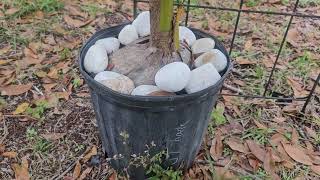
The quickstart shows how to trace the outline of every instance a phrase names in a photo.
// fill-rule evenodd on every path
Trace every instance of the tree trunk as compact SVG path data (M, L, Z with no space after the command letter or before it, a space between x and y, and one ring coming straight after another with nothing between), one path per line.
M171 55L174 50L173 18L173 1L171 0L151 0L149 1L150 7L150 12L151 34L151 38L150 38L152 47L156 47L159 50L163 52L164 56L168 57L171 56Z

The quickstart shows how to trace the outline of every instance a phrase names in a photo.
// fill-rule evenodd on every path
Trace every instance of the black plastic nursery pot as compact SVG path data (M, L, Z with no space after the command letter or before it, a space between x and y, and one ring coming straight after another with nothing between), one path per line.
M98 39L109 37L117 37L120 31L125 25L121 25L101 30L93 35L83 47L80 53L80 70L86 81L90 89L91 96L101 138L103 149L106 154L111 160L111 166L119 171L128 168L130 163L134 161L136 156L143 156L147 154L151 157L157 153L165 151L168 156L164 163L175 168L180 168L184 169L190 167L198 152L204 135L210 120L210 115L213 109L223 84L231 68L231 63L226 50L220 42L215 37L196 29L191 29L198 38L209 37L214 39L216 43L215 48L221 50L226 56L228 60L227 68L221 74L222 78L214 85L196 93L171 96L159 96L155 97L145 96L136 96L121 94L110 89L95 81L92 74L87 73L84 68L83 62L87 51ZM141 167L140 171L136 170L130 170L131 177L140 179L141 175Z

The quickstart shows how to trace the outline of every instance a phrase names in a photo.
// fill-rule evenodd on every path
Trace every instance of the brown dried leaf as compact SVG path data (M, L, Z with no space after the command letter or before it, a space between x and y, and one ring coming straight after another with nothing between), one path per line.
M296 161L306 165L312 165L312 161L310 157L307 155L306 154L306 150L300 147L282 143L284 149L290 157Z
M89 160L92 156L97 155L97 147L94 145L88 153L83 157L82 162L85 163Z
M215 136L215 137L212 141L212 145L210 149L210 153L211 157L215 160L219 159L221 157L223 153L223 146L221 134L221 131L216 131Z
M265 125L260 122L256 120L253 120L256 126L261 129L267 129L266 125Z
M31 49L27 47L25 47L24 51L24 55L27 57L29 57L34 59L38 59L38 55L35 53L37 52L35 52Z
M298 145L299 143L299 136L297 131L294 127L292 130L291 141L291 143L294 145Z
M317 138L317 133L312 129L308 127L305 127L306 133L311 137L315 139Z
M279 176L275 173L275 163L272 158L271 150L269 149L268 149L264 159L263 166L265 171L270 175L271 175L273 180L281 180Z
M286 118L282 117L276 117L272 120L277 123L282 123L286 121Z
M249 65L256 64L256 62L250 61L250 60L239 57L238 58L237 57L235 61L239 64L242 65Z
M88 16L88 13L83 12L79 9L80 8L72 5L67 5L63 8L68 11L70 15L75 16L79 16L85 18L89 17Z
M259 169L260 164L259 160L258 160L255 158L248 158L248 161L250 165L253 169L255 172Z
M41 134L41 138L42 137L47 140L50 141L54 141L62 138L67 134L65 133L48 133L44 134Z
M19 11L19 9L12 7L14 8L11 8L7 10L6 10L5 14L8 15L12 15Z
M298 47L298 45L297 41L300 33L299 32L297 29L291 29L288 31L287 40L292 46L297 47Z
M251 39L247 41L246 42L244 46L244 50L249 51L251 49L252 45L252 40Z
M1 156L9 158L16 158L18 154L16 152L10 151L9 152L5 152L1 154Z
M76 19L74 19L67 15L64 16L64 21L70 26L77 28L82 27L88 25L91 21L92 23L92 19L86 20L88 21L83 21Z
M308 91L304 90L301 86L299 82L298 82L292 78L289 78L288 76L287 81L287 82L291 87L294 93L294 96L297 97L304 97L308 95L309 94Z
M92 167L88 167L88 168L84 170L79 178L79 180L82 180L86 178L87 176L88 175L89 175L92 170Z
M153 92L147 95L150 96L171 96L175 95L175 94L171 92L161 91L157 91Z
M266 151L262 148L257 143L252 140L246 140L246 142L250 150L254 156L258 158L261 162L264 162L264 158L265 158Z
M320 176L320 165L316 166L318 165L312 165L311 168L312 171L316 173L316 174Z
M28 165L29 167L27 157L23 157L22 160L22 161L21 165L17 164L16 163L12 164L12 168L15 174L15 179L18 180L29 180L30 178L30 176L28 170Z
M4 144L0 144L0 153L3 153L5 150L5 145ZM0 115L2 115L1 112Z
M43 86L46 92L51 92L52 88L53 88L58 85L56 84L58 83L52 83L48 84L43 84Z
M79 161L77 161L73 172L73 176L71 176L75 179L76 179L80 176L81 170L81 165Z
M283 134L277 133L275 134L271 137L270 141L273 146L277 146L281 144L281 142L286 143L289 141L282 135Z
M0 87L1 95L5 95L10 96L19 95L24 93L30 90L33 85L32 83L28 83L30 84L20 85L11 85L3 87Z
M226 143L232 150L244 153L248 153L248 150L240 140L235 138L231 138L227 141L226 142Z

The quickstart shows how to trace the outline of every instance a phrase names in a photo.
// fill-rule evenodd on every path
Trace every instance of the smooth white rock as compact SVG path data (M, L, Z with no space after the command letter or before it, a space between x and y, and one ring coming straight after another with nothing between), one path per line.
M103 81L104 80L110 79L114 79L119 77L123 75L120 74L115 72L109 71L101 71L103 72L99 72L94 78L94 80L98 81L99 82Z
M192 49L193 54L197 54L207 52L212 49L213 49L215 45L215 41L213 39L209 38L203 38L196 40L193 44L191 49Z
M227 59L226 57L220 50L216 49L211 49L211 50L205 53L198 57L195 61L195 66L198 67L202 66L203 64L210 63L214 65L218 72L220 72L224 70L227 65Z
M96 40L96 44L100 44L103 45L108 54L110 54L118 50L120 46L120 42L117 38L111 37L108 38L100 39L97 41Z
M105 70L107 68L108 64L108 56L106 50L105 52L104 46L97 44L95 44L89 48L84 59L84 68L85 68L87 72L94 73L98 73Z
M189 81L185 89L186 90L188 94L200 91L209 87L217 83L221 78L220 74L218 72L215 68L211 63L207 63L191 71L191 76Z
M152 85L141 85L137 87L132 91L131 95L136 95L145 96L152 93L157 91L161 91L161 89L156 86Z
M143 11L145 12L141 12L136 18L133 22L132 25L135 26L136 29L139 36L142 37L150 35L150 12L148 11Z
M196 37L194 33L188 28L183 26L179 26L179 37L180 41L184 41L184 40L189 44L187 45L192 46L195 41L196 41Z
M121 43L122 44L127 45L134 41L138 39L138 34L135 28L135 26L131 25L126 25L120 32L118 36L118 38Z
M155 78L155 82L158 87L162 90L169 92L177 92L183 89L187 84L190 78L190 74L191 72L189 68L185 63L179 62L175 62L168 64L163 67L156 73Z
M115 78L112 78L100 81L100 83L109 88L120 93L126 94L130 94L135 87L134 88L134 83L131 79L126 76L119 74L121 75Z

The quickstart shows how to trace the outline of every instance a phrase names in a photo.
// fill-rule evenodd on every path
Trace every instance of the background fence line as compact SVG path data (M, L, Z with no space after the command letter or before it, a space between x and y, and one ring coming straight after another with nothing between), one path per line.
M187 3L181 4L174 3L175 6L180 5L186 7L185 27L188 26L190 10L190 8L196 8L216 10L226 11L233 12L237 12L237 16L235 26L233 33L229 51L230 57L234 46L234 42L236 37L239 23L241 17L241 13L254 13L271 15L290 16L290 18L284 34L275 60L266 84L265 83L263 95L257 95L235 94L231 94L223 93L220 95L228 96L232 96L248 98L259 99L270 99L282 101L304 101L303 108L302 106L301 112L304 113L313 96L315 93L316 87L320 85L320 73L314 83L310 92L306 97L279 97L267 96L267 93L270 89L270 84L272 80L273 75L279 60L283 47L286 43L287 36L291 26L294 17L311 18L320 19L320 15L316 15L301 13L297 12L298 7L299 3L299 0L296 0L292 12L286 12L266 11L256 10L242 9L245 0L240 0L239 7L238 9L233 8L221 7L210 6L198 5L191 4L191 0L187 0ZM137 7L138 3L149 3L149 1L143 0L134 0L133 10L135 18L137 15Z

